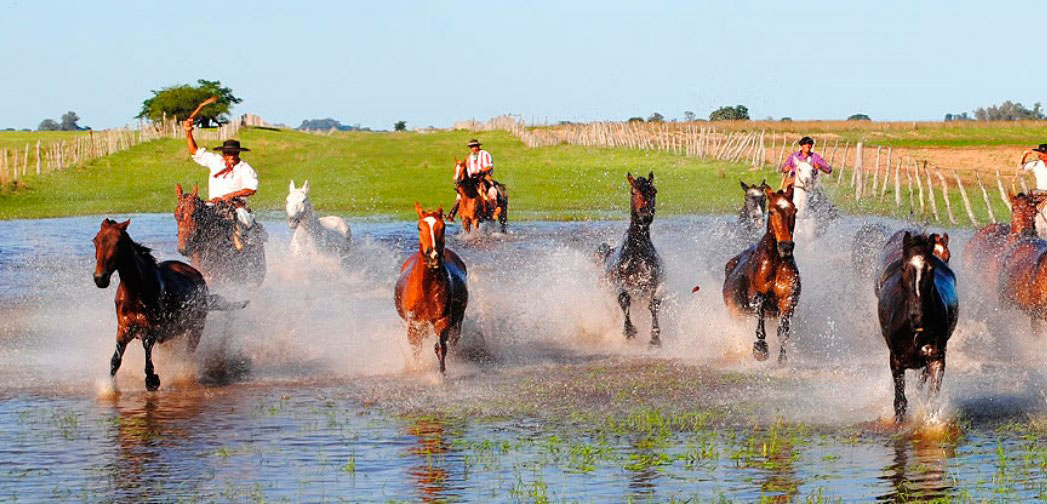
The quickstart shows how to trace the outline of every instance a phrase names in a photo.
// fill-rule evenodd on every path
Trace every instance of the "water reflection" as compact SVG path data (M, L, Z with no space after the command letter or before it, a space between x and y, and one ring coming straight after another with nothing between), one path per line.
M879 501L903 501L943 498L951 487L946 481L949 460L955 456L956 442L914 439L907 436L893 441L894 457L892 463L884 468L882 479L890 481L892 487L890 492L880 497Z
M407 469L412 478L417 496L422 502L444 502L459 488L451 482L452 458L447 455L452 453L445 425L441 420L420 418L414 420L407 428L407 433L415 438L414 445L409 448L408 453L414 464Z
M767 475L761 485L761 490L766 494L773 494L769 498L770 502L792 502L797 495L800 487L804 482L797 475L796 462L799 457L799 453L791 441L785 441L778 445L773 445L772 451L768 454L764 463L767 470Z

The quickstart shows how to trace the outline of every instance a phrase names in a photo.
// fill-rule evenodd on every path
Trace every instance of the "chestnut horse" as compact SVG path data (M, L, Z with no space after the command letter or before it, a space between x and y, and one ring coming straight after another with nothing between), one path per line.
M652 320L650 345L660 345L660 329L658 319L664 279L664 266L650 238L650 229L655 213L657 191L653 183L654 175L651 171L648 177L635 178L627 172L627 180L630 186L631 198L631 212L630 225L620 246L612 249L607 243L601 245L598 252L603 261L606 278L618 288L618 302L625 316L623 333L628 340L636 337L636 329L630 319L630 305L634 297L647 298Z
M793 254L794 245L793 236L796 214L796 208L792 201L794 190L791 184L785 191L772 192L770 188L765 188L768 212L766 231L761 239L728 261L725 267L725 279L723 289L723 298L731 314L738 318L755 315L758 319L753 354L758 361L767 360L769 352L766 341L765 316L779 317L778 333L780 348L778 361L781 365L787 360L785 347L790 335L790 322L798 303L801 289L800 275Z
M937 399L945 369L946 344L956 326L958 315L958 302L955 276L944 260L939 257L941 245L937 235L913 234L904 230L900 241L892 239L885 246L874 291L878 299L878 315L882 333L890 353L890 364L895 393L894 406L896 423L902 423L906 412L907 402L905 395L905 370L910 369L922 369L920 385L930 380L930 392Z
M108 288L113 271L119 272L120 281L115 298L118 327L116 339L116 349L111 361L110 376L114 377L121 364L126 345L136 338L141 339L145 353L145 386L152 392L160 386L159 376L155 374L151 356L153 345L182 335L186 335L189 351L195 351L203 331L208 310L230 310L243 308L247 303L228 303L216 295L209 295L203 276L193 267L178 261L156 262L149 249L133 241L126 231L131 221L119 223L106 218L93 241L96 253L95 284L100 288Z
M460 199L458 214L461 218L463 228L467 233L479 228L481 223L499 221L501 233L507 232L508 216L508 192L505 186L494 180L497 196L496 201L492 203L486 201L481 196L482 186L480 177L470 177L466 176L456 185L456 191ZM466 160L455 160L455 173L466 173Z
M241 251L235 248L232 239L234 223L222 215L218 208L199 199L199 186L194 186L192 193L184 193L181 184L176 184L176 191L178 201L174 214L178 227L178 252L190 259L191 264L205 275L210 282L220 281L257 286L264 281L266 265L264 243L248 243ZM255 226L262 225L256 222Z
M964 255L964 265L967 270L976 272L977 276L987 290L996 296L1000 273L1001 262L1012 245L1024 239L1036 237L1035 222L1039 206L1047 200L1047 194L1040 193L1032 194L1018 194L1008 193L1011 204L1011 224L992 223L978 230L967 243Z
M443 208L434 212L426 211L416 202L415 209L419 219L418 226L419 252L410 256L402 265L400 276L395 287L394 296L397 313L408 323L408 339L417 357L427 326L431 326L438 338L435 348L441 373L445 372L445 360L449 344L456 344L461 334L468 298L466 266L456 253L444 246Z
M1017 210L1021 204L1021 230L1016 234L1012 229L1005 249L996 265L997 270L996 287L1001 307L1018 309L1030 316L1031 325L1034 332L1039 332L1042 322L1047 319L1047 242L1036 234L1034 226L1030 224L1037 214L1035 208L1044 201L1047 196L1038 193L1024 198L1020 194L1012 198L1012 208Z

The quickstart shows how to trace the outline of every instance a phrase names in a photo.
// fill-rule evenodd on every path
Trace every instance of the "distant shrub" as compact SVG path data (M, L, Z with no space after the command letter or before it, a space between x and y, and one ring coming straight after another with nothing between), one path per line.
M1046 118L1042 110L1039 102L1035 103L1033 108L1029 109L1019 103L1008 100L1001 104L992 106L986 108L980 107L974 111L975 118L979 120L1009 121L1012 120L1042 120Z
M644 122L644 118L636 116L632 117L631 117L626 121L631 123L634 122Z
M853 114L847 118L847 120L852 121L871 121L871 119L868 115L864 114Z
M406 131L406 121L401 120L394 123L394 131L400 132L405 131Z
M747 107L743 105L737 105L733 107L727 106L721 107L710 114L709 119L711 121L740 120L748 120L750 119Z
M787 117L782 117L780 120L780 122L791 122L794 120L790 117L786 116Z
M664 120L664 116L658 112L654 112L652 115L647 118L648 123L649 122L663 122Z
M949 113L945 114L944 121L965 121L974 120L966 112L959 114L953 114Z

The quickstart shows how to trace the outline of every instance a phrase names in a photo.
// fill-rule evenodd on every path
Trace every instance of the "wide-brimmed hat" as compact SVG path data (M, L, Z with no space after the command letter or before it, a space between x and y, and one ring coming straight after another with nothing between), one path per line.
M474 147L474 146L478 147L482 145L477 139L472 139L467 143L467 147Z
M219 151L223 153L236 153L244 151L250 151L250 149L241 147L240 142L236 140L225 140L223 145L215 148L214 151Z
M802 146L803 145L808 144L813 146L815 142L814 141L811 137L807 136L800 138L798 145Z
M1040 144L1037 148L1032 149L1034 151L1042 153L1047 153L1047 144Z

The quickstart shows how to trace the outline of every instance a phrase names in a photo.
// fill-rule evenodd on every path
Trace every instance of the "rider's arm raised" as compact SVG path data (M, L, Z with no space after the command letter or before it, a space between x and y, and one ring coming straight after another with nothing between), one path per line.
M193 129L193 119L188 119L183 122L183 127L186 131L187 147L191 155L195 155L198 149L198 147L196 143L192 133Z

